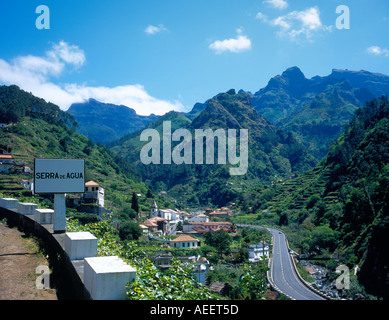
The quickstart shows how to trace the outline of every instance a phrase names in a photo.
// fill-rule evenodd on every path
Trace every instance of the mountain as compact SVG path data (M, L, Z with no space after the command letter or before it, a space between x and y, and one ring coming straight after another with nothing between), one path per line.
M166 114L158 118L154 121L145 126L145 128L138 130L123 137L115 141L108 143L107 147L120 157L126 158L132 162L136 162L140 160L139 159L140 152L144 144L140 140L140 136L141 132L145 129L156 129L162 136L162 129L164 121L170 121L172 125L172 131L186 126L192 122L183 114L173 111L171 111Z
M361 104L356 107L361 107L368 101L375 97L379 97L382 95L389 95L389 76L377 73L373 73L366 71L354 71L333 69L331 74L325 77L315 76L310 79L306 78L300 69L296 66L287 69L281 74L270 79L266 87L259 90L253 96L253 105L255 109L273 123L281 123L291 115L292 113L311 101L318 95L328 91L328 87L347 82L350 84L345 86L346 90L354 89L355 93L354 102Z
M361 107L368 101L385 94L389 94L389 76L365 71L354 71L333 69L331 74L323 77L317 76L308 79L298 67L290 67L280 75L271 78L266 86L253 94L240 90L238 94L245 93L251 97L253 106L259 114L263 116L280 129L293 133L299 142L303 143L312 155L319 161L325 156L329 146L338 138L348 121L352 118L354 110ZM95 141L106 143L114 141L130 133L143 128L158 117L154 115L146 116L138 116L134 110L127 107L102 103L92 99L87 102L72 105L68 112L74 116L79 124L78 131ZM201 103L196 103L190 112L182 114L190 120L195 120L208 105L211 99Z
M208 101L204 102L206 103L196 103L190 112L186 113L182 113L189 119L192 120L198 116L201 112L202 111L204 110L207 105Z
M329 146L340 135L348 121L353 117L353 113L356 109L361 107L368 101L385 94L389 94L389 76L363 71L333 70L329 76L322 77L316 76L308 80L297 66L288 69L281 74L272 78L266 87L255 93L253 97L253 105L259 113L281 128L294 133L299 141L303 143L318 160L325 156Z
M318 81L324 81L328 79L334 79L345 80L349 81L352 87L357 88L364 88L369 90L374 96L379 97L383 95L389 95L389 76L379 73L374 73L363 70L359 71L354 71L337 69L333 69L330 75L322 78L317 76L312 78L313 80Z
M192 133L192 147L194 143L194 136L197 129L224 129L226 133L228 129L247 129L249 134L248 145L248 164L247 173L242 177L232 177L229 173L230 164L218 164L218 156L217 151L220 146L215 147L215 165L197 164L175 165L177 164L145 165L140 162L140 151L145 144L140 141L140 132L134 133L108 145L111 151L127 159L136 165L137 171L141 173L143 180L156 189L169 191L178 198L186 199L192 204L212 204L223 205L227 202L232 201L245 185L261 181L271 182L275 176L284 177L298 171L308 170L316 164L315 159L306 152L306 148L290 134L278 129L256 111L252 106L251 96L246 93L237 94L233 89L225 93L221 93L208 100L204 109L192 121L182 114L175 112L171 112L161 117L148 125L148 128L156 128L161 135L163 121L171 121L173 130L183 128ZM178 144L173 142L172 149Z
M357 293L367 298L368 294L388 299L389 295L389 252L386 245L389 240L389 104L387 96L371 101L355 111L354 115L322 161L314 169L282 183L276 183L270 187L258 185L241 194L236 202L238 207L245 212L249 212L250 220L262 224L285 226L289 233L288 238L292 247L303 257L319 255L329 258L326 268L334 274L327 275L328 279L336 279L335 267L341 264L347 265L351 270L358 266L359 272L351 277L351 289L343 292L345 298L351 297Z
M67 112L75 118L79 125L78 132L84 135L95 142L107 143L118 139L145 126L159 117L155 115L145 116L137 115L135 111L127 106L102 103L93 99L89 99L89 101L82 103L76 103L71 105Z
M325 156L328 150L329 144L336 140L343 131L345 126L353 116L356 109L362 106L368 98L373 100L374 96L366 89L358 89L352 88L348 80L343 81L327 86L323 91L315 96L311 101L306 103L297 110L293 111L288 118L281 121L280 126L284 129L293 132L299 140L305 144L316 159L320 160Z
M370 102L364 107L356 111L355 116L346 128L345 132L330 150L323 166L329 173L324 194L337 192L342 205L343 210L337 221L337 229L339 233L340 243L339 247L346 251L351 259L355 260L361 268L359 278L368 290L372 291L379 295L389 297L389 255L386 245L389 240L389 141L389 103L387 96Z

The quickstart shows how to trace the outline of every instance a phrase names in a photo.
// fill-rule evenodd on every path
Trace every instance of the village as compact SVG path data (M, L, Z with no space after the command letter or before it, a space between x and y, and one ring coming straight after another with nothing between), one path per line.
M258 263L264 257L269 259L270 245L262 238L242 239L242 233L233 222L229 221L237 211L234 202L224 207L214 209L210 208L191 210L183 210L167 208L159 208L156 199L146 199L151 202L151 212L142 212L132 220L142 231L142 235L138 238L139 245L144 246L150 260L162 271L171 268L173 259L177 259L184 263L192 264L194 266L193 277L200 283L209 287L210 291L228 297L232 287L227 281L215 281L211 279L210 274L221 266L235 271L239 269L241 263L245 262ZM66 205L67 209L76 208L89 208L88 213L94 215L96 220L109 219L114 227L119 230L124 221L115 221L115 215L110 209L106 208L105 193L105 187L93 180L85 181L85 192L81 194L66 194ZM34 179L28 178L32 176L32 169L23 161L15 161L12 155L2 154L0 158L0 175L5 176L11 176L22 177L18 183L23 188L34 194ZM217 233L220 232L225 233L228 240L225 251L220 254L208 244L204 236L208 233ZM168 198L167 192L163 191L158 194L162 198ZM145 197L137 193L137 197Z

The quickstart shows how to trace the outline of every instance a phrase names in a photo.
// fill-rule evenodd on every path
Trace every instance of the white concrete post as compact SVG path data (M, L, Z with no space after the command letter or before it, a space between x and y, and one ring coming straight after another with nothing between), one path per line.
M97 254L97 243L98 239L89 232L66 232L65 235L65 251L68 255L71 260L82 260L88 257L95 257Z
M66 231L66 201L65 194L55 194L54 197L54 225L53 227L54 233L62 233Z
M34 215L35 210L38 209L38 205L33 203L19 203L18 208L18 213L22 214L23 215Z
M9 198L0 198L0 206L7 209L17 209L18 205L18 201L17 199Z
M104 257L100 257L84 258L84 283L86 288L89 292L93 300L126 300L126 284L134 280L136 275L136 269L126 264L123 260L116 256L108 256Z
M42 225L53 224L53 220L54 210L48 209L36 209L34 213L34 221Z

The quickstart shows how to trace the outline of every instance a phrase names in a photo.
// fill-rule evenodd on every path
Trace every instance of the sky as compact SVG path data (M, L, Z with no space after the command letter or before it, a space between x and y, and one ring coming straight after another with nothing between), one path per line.
M389 0L167 0L115 0L111 1L49 0L0 0L0 85L16 84L22 89L56 104L66 111L74 103L92 98L107 103L121 104L135 109L138 114L147 115L151 113L161 115L171 110L189 112L197 101L202 103L221 92L225 92L232 88L255 92L266 86L270 79L292 66L298 66L307 78L329 75L333 69L365 70L389 75Z

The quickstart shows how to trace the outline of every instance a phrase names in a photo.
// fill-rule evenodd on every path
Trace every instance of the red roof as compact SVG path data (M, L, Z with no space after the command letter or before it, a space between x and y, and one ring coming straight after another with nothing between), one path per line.
M208 226L219 226L232 225L232 223L230 222L189 222L190 225Z
M96 182L92 180L87 182L86 181L85 186L100 186L101 188L101 185Z
M0 159L13 159L13 156L12 155L8 155L0 154Z
M196 241L200 241L190 236L186 235L182 235L175 239L169 241L172 242L185 242Z

